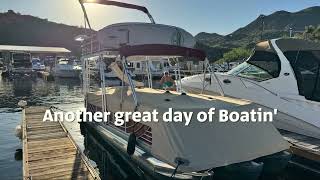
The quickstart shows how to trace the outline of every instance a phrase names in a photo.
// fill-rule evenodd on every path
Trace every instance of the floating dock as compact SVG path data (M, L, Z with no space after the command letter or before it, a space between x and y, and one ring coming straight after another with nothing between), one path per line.
M23 142L23 179L27 180L44 179L100 179L95 170L90 164L84 155L78 147L62 123L58 122L44 122L42 121L45 111L49 108L41 107L28 107L23 110L22 134Z
M318 139L302 135L286 131L282 131L281 129L281 133L286 140L291 144L291 147L290 148L293 154L300 156L313 161L320 162L320 140Z
M287 141L291 144L290 149L291 153L297 157L299 157L305 159L305 160L301 161L301 159L296 159L296 158L291 161L290 161L293 165L308 171L316 174L320 177L320 168L319 170L320 164L320 140L318 139L302 135L286 131L280 130L280 132ZM308 163L305 161L306 160L310 162Z

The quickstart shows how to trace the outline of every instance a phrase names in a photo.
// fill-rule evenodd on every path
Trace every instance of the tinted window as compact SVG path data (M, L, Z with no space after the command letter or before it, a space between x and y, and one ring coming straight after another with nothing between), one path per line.
M235 67L235 68L228 72L228 74L230 74L250 79L257 81L263 81L274 78L279 76L281 67L280 65L280 61L277 55L273 53L264 51L255 51L255 52L249 59L249 60Z
M279 76L280 72L280 62L279 57L275 54L271 52L261 51L256 51L253 55L247 62L248 63L253 65L267 72L274 78Z
M251 79L257 81L263 81L274 78L273 77L272 75L271 75L266 71L254 65L252 65L246 62L245 62L235 68L239 69L242 68L240 72L236 70L228 72L231 74L237 72L239 72L235 75L249 79ZM236 68L239 67L241 68Z
M297 81L299 92L299 94L305 96L307 99L319 101L320 99L320 78L319 74L320 66L320 51L289 51L284 53L284 54L289 61L295 73Z
M137 63L136 66L136 68L140 68L140 63Z

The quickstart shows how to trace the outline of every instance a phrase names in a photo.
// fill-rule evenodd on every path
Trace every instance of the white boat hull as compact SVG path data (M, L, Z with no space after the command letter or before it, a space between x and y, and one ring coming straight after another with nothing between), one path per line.
M222 74L216 74L219 80L223 90L223 93L227 96L250 100L251 101L262 107L267 107L272 112L274 108L278 110L278 114L275 116L273 124L279 129L285 130L312 137L320 139L320 122L317 118L320 113L319 108L315 105L311 105L307 103L296 102L277 94L272 94L272 92L268 90L244 80L240 81L238 77ZM212 77L213 83L210 84L206 81L205 87L205 91L202 91L203 84L201 80L203 78L203 74L188 77L182 79L182 87L184 91L188 92L208 94L219 94L221 91L216 81ZM223 83L223 79L228 79L233 83L227 84Z

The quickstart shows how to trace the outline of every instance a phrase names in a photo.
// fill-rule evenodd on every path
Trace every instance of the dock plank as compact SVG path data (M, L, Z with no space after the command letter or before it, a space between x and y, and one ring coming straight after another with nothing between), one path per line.
M23 179L96 179L100 179L93 168L86 160L83 154L79 151L77 146L70 135L66 130L63 124L59 122L43 122L42 120L47 108L43 107L29 107L23 110Z

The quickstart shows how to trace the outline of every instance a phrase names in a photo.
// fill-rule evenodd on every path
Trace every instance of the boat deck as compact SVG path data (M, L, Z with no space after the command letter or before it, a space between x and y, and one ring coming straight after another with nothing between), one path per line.
M291 148L292 153L296 155L313 161L320 162L320 140L315 138L310 137L294 133L282 130L280 130L280 131L283 136L291 145L290 150Z
M62 123L58 122L43 122L42 119L47 108L43 107L29 107L23 110L23 123L22 127L23 133L23 179L96 179L100 179L91 165L90 165L69 134Z

